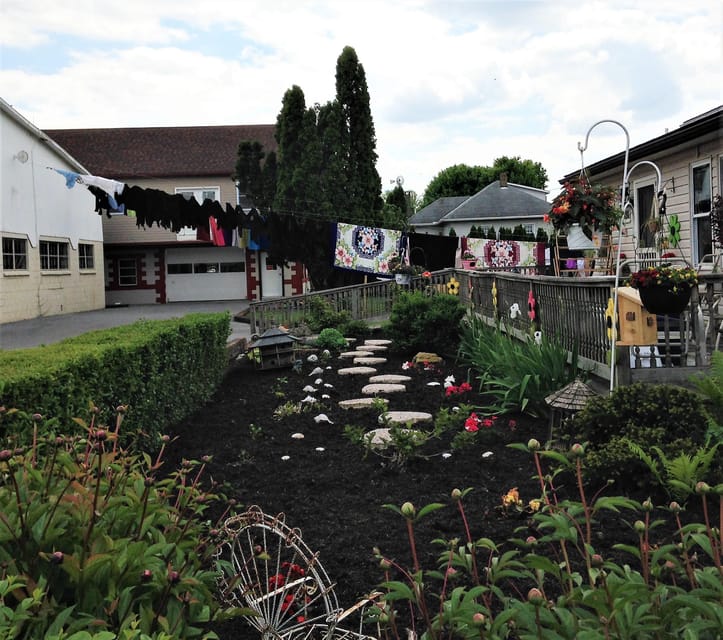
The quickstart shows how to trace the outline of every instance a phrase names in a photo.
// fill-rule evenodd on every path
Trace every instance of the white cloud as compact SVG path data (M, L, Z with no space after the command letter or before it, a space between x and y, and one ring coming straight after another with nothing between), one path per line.
M443 2L436 0L362 1L248 0L241 4L227 0L153 0L73 0L55 5L37 0L4 0L2 7L3 66L0 75L3 97L40 128L274 123L285 91L295 84L303 89L308 105L334 99L336 60L345 45L353 46L366 72L378 143L378 167L385 189L397 175L405 176L405 187L421 193L437 172L455 163L490 165L498 155L518 155L544 164L555 192L557 179L580 166L577 144L596 120L617 119L629 128L632 144L639 144L720 103L720 5L702 0L607 1ZM607 125L596 128L585 156L591 162L624 149L625 139L618 127Z

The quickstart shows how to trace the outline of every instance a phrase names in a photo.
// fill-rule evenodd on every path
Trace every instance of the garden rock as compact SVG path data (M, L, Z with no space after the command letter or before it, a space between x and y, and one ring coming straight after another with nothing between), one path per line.
M425 363L432 364L438 364L443 362L443 358L438 355L434 353L424 352L418 352L413 358L413 362L416 364L421 364Z
M342 376L349 375L372 375L377 373L377 369L373 367L367 366L356 366L354 367L343 368L339 369L337 373Z
M415 424L423 422L431 422L433 418L432 414L426 412L408 411L388 411L381 415L379 419L381 423L408 424Z
M406 391L405 385L399 384L367 384L362 389L362 395L373 395L389 393L397 393Z

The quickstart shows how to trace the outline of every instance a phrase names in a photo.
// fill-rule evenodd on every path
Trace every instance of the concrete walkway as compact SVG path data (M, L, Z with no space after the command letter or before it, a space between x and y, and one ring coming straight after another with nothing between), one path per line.
M0 325L0 349L6 350L26 348L53 343L94 330L130 324L140 319L154 320L181 317L190 313L211 313L228 311L231 315L231 334L228 339L229 344L241 338L250 338L250 324L234 321L234 316L249 307L249 300L232 300L232 301L172 303L162 304L120 306L91 311L42 317Z

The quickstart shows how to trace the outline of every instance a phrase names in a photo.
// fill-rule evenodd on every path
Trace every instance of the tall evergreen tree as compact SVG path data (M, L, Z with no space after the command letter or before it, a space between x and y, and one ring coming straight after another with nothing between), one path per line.
M377 217L375 213L381 211L381 179L376 169L377 154L375 130L371 114L370 103L365 73L354 49L346 46L337 60L336 75L336 99L341 107L345 128L342 139L346 158L345 171L348 208L349 213L367 218L371 222Z

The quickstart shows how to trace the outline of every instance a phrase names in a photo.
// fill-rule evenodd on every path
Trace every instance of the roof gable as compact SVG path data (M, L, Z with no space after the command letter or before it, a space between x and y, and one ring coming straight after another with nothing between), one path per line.
M441 197L417 212L409 219L409 224L414 225L436 224L442 218L461 204L467 200L470 196L454 196L452 197Z
M275 125L242 125L182 127L105 128L99 129L53 129L44 131L71 154L79 159L91 174L122 180L150 178L231 175L234 171L239 143L243 141L258 141L266 154L278 148L274 135Z

